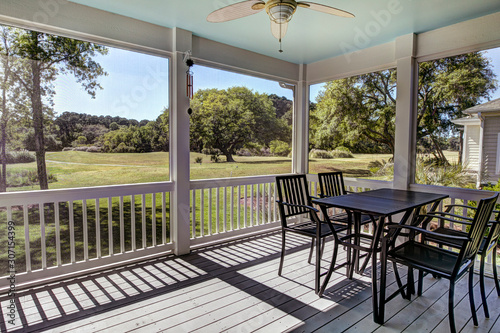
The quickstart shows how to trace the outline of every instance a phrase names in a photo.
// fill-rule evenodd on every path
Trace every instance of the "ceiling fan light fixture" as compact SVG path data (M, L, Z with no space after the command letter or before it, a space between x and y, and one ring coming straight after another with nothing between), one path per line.
M293 0L271 0L266 3L266 11L272 21L278 24L289 22L295 12L297 6L297 2Z

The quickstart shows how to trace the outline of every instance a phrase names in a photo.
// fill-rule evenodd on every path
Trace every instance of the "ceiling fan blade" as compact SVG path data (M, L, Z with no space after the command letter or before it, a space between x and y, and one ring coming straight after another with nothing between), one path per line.
M252 15L259 12L264 8L265 2L260 0L248 0L242 2L236 3L219 9L214 11L207 16L207 21L216 23L229 21Z
M311 2L298 2L298 6L325 13L342 17L351 18L356 17L353 14L336 8L324 5Z
M271 23L271 30L272 34L276 39L281 40L282 37L284 37L287 31L288 26L288 22L285 22L280 24L273 22L275 21L270 21Z

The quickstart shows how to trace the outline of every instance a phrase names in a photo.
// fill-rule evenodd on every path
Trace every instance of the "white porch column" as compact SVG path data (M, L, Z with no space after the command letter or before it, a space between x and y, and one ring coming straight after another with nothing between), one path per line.
M416 139L417 104L418 76L418 65L415 58L416 46L416 35L410 34L396 39L397 83L397 91L396 114L394 168L394 174L393 187L397 189L407 189L414 180Z
M307 65L302 64L299 68L300 71L299 76L299 80L294 95L293 125L292 154L292 173L307 173L308 171L309 122L309 89L306 78L306 73Z
M190 252L190 172L189 129L189 116L187 112L189 105L189 99L186 95L186 73L187 67L183 61L184 52L192 49L192 36L191 32L174 27L173 32L173 51L171 70L172 75L171 86L171 92L172 99L171 104L170 137L170 156L171 176L174 183L174 191L171 198L171 223L174 252L177 255L186 254Z

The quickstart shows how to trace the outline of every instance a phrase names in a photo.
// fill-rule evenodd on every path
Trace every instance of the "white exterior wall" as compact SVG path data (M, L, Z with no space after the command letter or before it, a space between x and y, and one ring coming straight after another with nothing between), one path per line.
M463 158L462 162L467 165L468 169L474 171L479 172L480 148L480 125L469 125L465 126L464 133L464 143Z
M496 170L498 170L498 156L500 148L498 145L500 130L500 115L498 116L486 116L484 121L483 154L484 167L483 176L483 182L497 182L500 177L500 173Z

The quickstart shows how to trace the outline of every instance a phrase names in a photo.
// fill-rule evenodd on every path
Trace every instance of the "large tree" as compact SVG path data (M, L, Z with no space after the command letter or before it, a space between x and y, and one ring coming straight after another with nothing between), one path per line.
M320 92L316 109L311 118L311 141L316 148L331 149L340 146L346 146L354 150L363 141L370 141L381 147L392 152L394 151L394 130L396 75L396 70L387 70L369 74L332 81L325 84L324 89Z
M72 74L90 96L94 99L97 89L102 88L97 81L98 77L106 74L102 67L92 59L98 54L107 54L107 48L96 44L48 34L32 31L17 29L15 37L15 51L17 56L27 61L29 71L29 75L17 75L16 79L20 82L29 95L32 109L32 116L35 140L37 167L38 178L41 189L48 189L47 173L45 159L44 126L44 110L50 107L54 93L51 83L55 80L58 74Z
M386 70L326 83L318 98L317 110L311 119L311 141L316 147L326 149L341 145L345 145L355 149L363 139L380 147L387 147L393 154L394 150L396 75L396 70ZM419 68L419 96L417 122L417 143L422 146L427 142L432 147L431 151L437 159L446 162L440 143L445 138L449 137L455 129L451 120L460 117L461 111L479 103L482 99L489 98L489 93L495 90L496 82L489 61L479 52L420 63Z
M198 148L219 149L228 162L235 162L232 155L246 144L255 143L268 146L272 140L286 137L287 127L285 121L278 118L273 104L268 95L256 93L245 87L233 87L225 90L215 89L207 89L198 91L191 102L193 112L191 116L191 146Z

